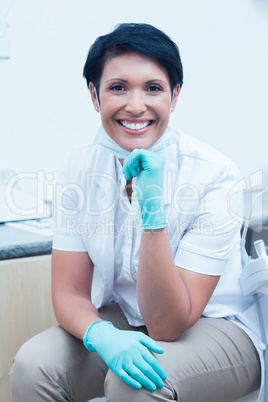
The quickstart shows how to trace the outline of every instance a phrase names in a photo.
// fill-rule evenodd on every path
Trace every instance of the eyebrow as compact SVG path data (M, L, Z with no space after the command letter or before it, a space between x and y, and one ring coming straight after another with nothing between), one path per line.
M127 80L120 78L112 78L108 80L107 79L106 83L110 81L120 81L125 83L129 82ZM160 82L166 83L166 81L156 78L156 79L149 80L144 83L147 84L152 83L157 81Z
M126 83L127 83L127 80L125 80L121 78L112 78L108 80L107 79L106 83L110 81L120 81Z

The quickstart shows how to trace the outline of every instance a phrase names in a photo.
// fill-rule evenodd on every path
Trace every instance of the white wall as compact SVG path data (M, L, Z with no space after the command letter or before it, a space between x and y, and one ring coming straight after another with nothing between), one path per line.
M19 171L32 171L43 169L47 172L56 172L60 166L63 158L74 146L91 141L100 123L91 103L82 72L88 48L97 36L109 32L118 22L145 22L153 24L171 36L179 46L184 67L184 84L177 109L172 117L172 123L192 135L209 143L236 161L244 177L267 165L268 125L268 78L268 4L266 0L137 0L133 1L119 0L114 1L106 0L12 0L13 4L8 16L8 35L11 45L11 58L0 60L0 169L9 168Z

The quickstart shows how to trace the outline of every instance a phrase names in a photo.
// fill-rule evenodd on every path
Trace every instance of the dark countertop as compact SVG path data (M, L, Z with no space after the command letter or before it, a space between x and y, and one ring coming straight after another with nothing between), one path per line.
M0 260L19 258L33 256L43 255L47 254L51 254L52 246L52 232L49 228L44 236L42 228L42 225L39 231L37 226L36 230L32 230L32 226L30 226L30 230L28 230L27 223L25 225L26 229L25 231L23 222L17 225L15 224L0 224Z
M36 220L13 223L0 223L0 260L4 260L18 258L51 254L52 248L52 238L51 219L39 219L41 220ZM247 237L246 248L249 254L250 254L254 257L253 241L257 239L262 238L268 245L268 219L266 218L262 220L257 219L253 220L250 224Z

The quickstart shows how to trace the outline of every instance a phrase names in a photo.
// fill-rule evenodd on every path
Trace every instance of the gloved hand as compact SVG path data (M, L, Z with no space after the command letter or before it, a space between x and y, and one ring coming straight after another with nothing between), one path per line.
M129 180L132 176L137 178L137 195L141 209L142 225L142 229L155 229L162 228L167 226L165 210L163 199L164 166L165 160L164 156L158 153L152 152L142 149L134 149L131 153L125 160L123 164L123 170L126 180Z
M83 338L83 343L88 350L97 352L106 363L110 369L114 371L121 379L134 388L140 388L143 386L149 390L154 391L157 387L162 388L164 384L162 380L166 380L166 374L157 360L149 351L149 349L157 353L164 353L163 349L152 339L141 332L128 331L124 330L119 330L114 327L111 322L103 321L95 321L86 331Z

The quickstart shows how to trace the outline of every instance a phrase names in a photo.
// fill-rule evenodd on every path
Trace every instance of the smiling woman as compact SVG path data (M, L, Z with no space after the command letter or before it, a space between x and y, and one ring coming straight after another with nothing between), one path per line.
M156 28L146 24L121 24L112 32L97 39L90 49L84 68L84 73L95 109L100 114L102 125L93 144L74 150L59 176L54 211L54 232L52 262L52 297L55 314L60 325L37 335L22 347L15 358L11 373L12 401L84 401L105 395L110 402L147 401L227 402L242 397L260 387L262 352L258 346L261 339L254 324L251 297L243 297L238 280L241 271L240 224L234 217L241 216L242 200L239 194L232 198L232 210L230 210L229 192L239 179L237 168L228 158L193 138L169 126L170 112L175 109L183 80L182 67L178 48L168 36ZM100 273L102 284L99 294L94 293L93 271Z
M135 52L129 52L107 60L104 67L99 87L99 95L96 94L94 83L90 82L89 87L94 105L101 114L102 123L105 130L113 140L123 148L130 151L136 148L148 148L154 144L162 135L165 131L168 125L171 108L175 108L180 88L179 84L176 85L172 94L170 86L168 73L153 59Z

